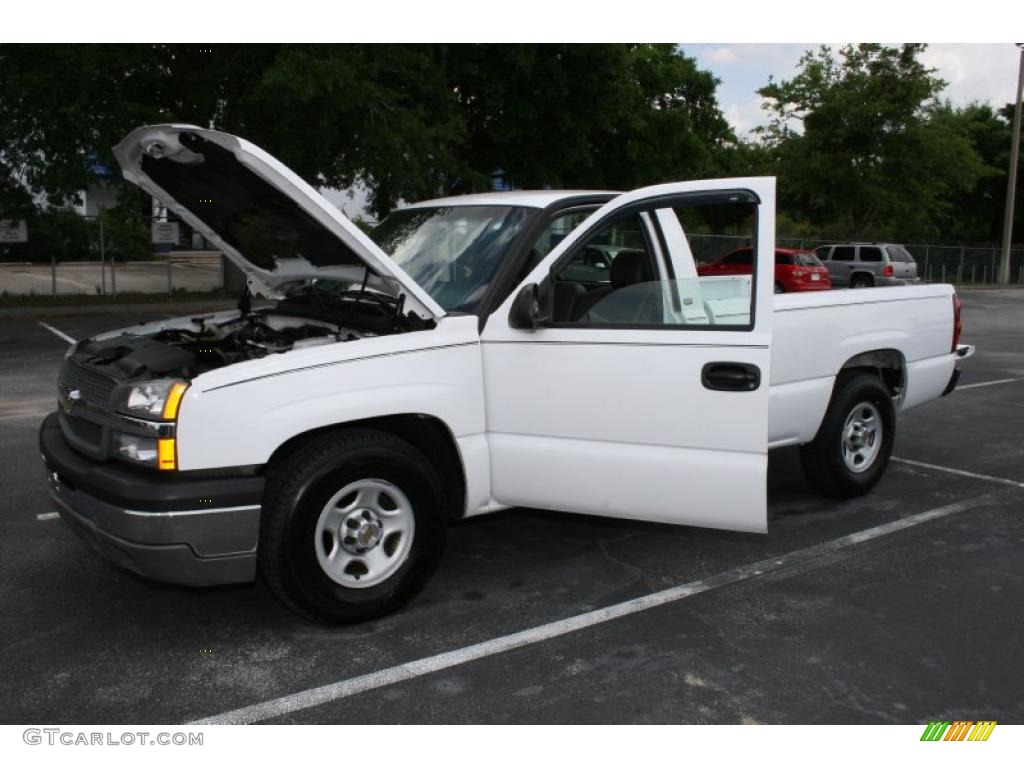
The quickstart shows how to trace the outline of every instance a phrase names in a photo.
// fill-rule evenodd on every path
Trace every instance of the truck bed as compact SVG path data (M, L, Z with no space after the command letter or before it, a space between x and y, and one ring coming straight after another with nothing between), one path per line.
M955 369L956 355L951 353L954 291L951 285L940 284L775 295L768 431L770 448L809 442L818 429L831 394L836 373L855 356L878 350L895 350L903 360L904 379L897 407L901 411L940 396Z

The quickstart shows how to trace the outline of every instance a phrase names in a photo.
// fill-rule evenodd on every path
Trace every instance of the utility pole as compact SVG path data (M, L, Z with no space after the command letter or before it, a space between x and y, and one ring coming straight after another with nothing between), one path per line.
M1020 53L1019 72L1015 100L1015 105L1009 169L1001 256L998 282L1007 286L1010 281L1010 260L1015 204L1016 182L1020 144L1022 97L1024 93L1024 43L1017 43Z

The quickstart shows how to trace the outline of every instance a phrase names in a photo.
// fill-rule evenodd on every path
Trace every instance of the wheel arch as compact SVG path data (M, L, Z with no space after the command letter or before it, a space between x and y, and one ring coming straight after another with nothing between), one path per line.
M826 406L832 402L843 383L852 376L862 373L878 376L893 398L902 401L906 388L906 361L902 352L893 348L880 348L858 353L845 361L835 376ZM820 430L826 415L823 410L812 435L816 436Z
M890 391L884 381L867 368L855 365L840 371L830 403L814 440L801 446L800 454L805 476L812 487L832 498L853 498L869 492L877 483L884 473L890 457L895 436L895 422L896 410L891 398L884 396ZM878 406L879 422L868 428L854 420L856 414L861 413L865 399L875 400ZM855 465L858 454L864 463L859 469ZM862 450L868 451L872 455L863 458ZM864 434L870 434L865 444L863 438Z
M858 277L866 277L872 286L876 283L875 276L870 270L858 269L850 273L848 279L848 285L852 285L853 281Z
M893 397L901 397L906 387L906 359L902 352L893 348L882 348L859 353L851 357L841 366L833 388L833 397L837 389L841 377L858 372L865 372L879 375L885 385Z
M441 419L432 415L420 413L399 413L325 425L294 435L274 449L267 463L268 467L280 461L300 446L329 432L347 429L371 429L385 432L408 442L423 454L438 472L448 499L451 519L457 519L465 516L467 487L464 463L455 437L449 426Z

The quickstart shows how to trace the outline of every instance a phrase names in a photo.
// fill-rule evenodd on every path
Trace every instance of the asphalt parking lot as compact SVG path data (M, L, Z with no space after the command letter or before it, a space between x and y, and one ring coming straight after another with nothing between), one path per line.
M441 570L419 599L396 615L360 626L330 630L299 620L276 602L263 584L192 591L153 584L106 565L51 513L36 446L37 426L53 404L55 374L67 344L39 320L76 339L147 318L113 314L76 317L0 318L0 694L0 723L184 723L277 701L240 719L300 723L407 723L432 722L914 723L960 719L1024 723L1024 571L1021 567L1024 522L1024 291L964 291L964 341L978 346L956 393L900 416L894 463L876 491L864 498L839 504L820 498L805 485L792 449L772 454L770 465L770 534L759 536L519 510L456 525ZM616 618L599 611L682 585L683 589L646 610L628 610ZM575 632L570 620L590 615Z

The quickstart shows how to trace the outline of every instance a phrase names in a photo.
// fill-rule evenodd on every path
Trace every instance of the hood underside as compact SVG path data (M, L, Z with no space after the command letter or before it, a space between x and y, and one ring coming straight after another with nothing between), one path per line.
M232 135L188 125L161 125L138 128L113 149L126 179L150 193L211 242L247 274L271 289L296 281L316 278L345 280L360 284L366 278L367 287L396 297L404 293L405 309L425 318L438 318L445 313L431 297L361 231L315 190L284 165L254 145Z

